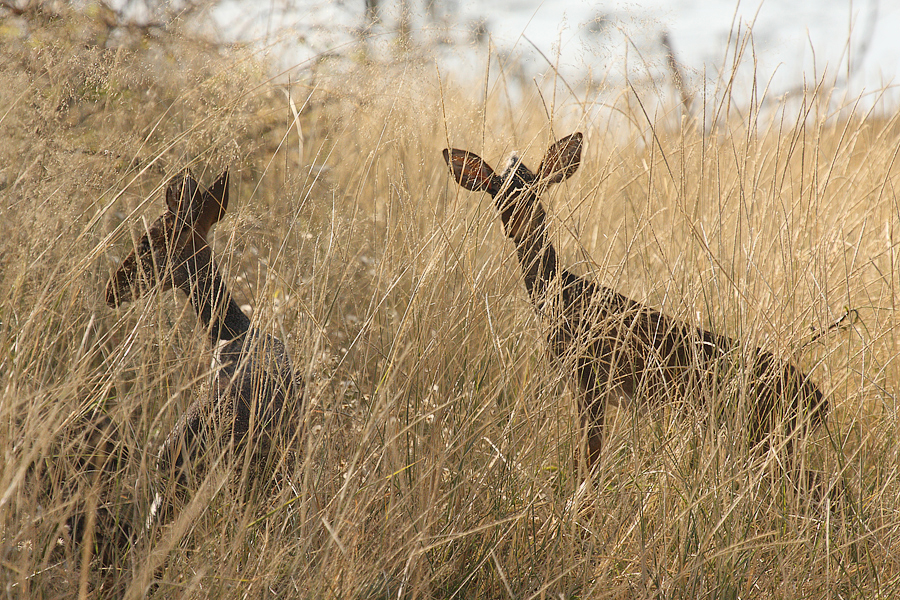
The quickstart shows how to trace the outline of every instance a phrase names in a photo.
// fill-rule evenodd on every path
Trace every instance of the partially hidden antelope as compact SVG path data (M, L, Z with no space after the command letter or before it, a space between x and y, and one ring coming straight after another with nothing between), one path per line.
M250 451L252 475L259 475L282 443L299 434L302 409L302 385L295 373L285 345L281 340L256 328L234 300L214 260L208 237L211 228L227 211L229 196L229 178L227 170L207 189L203 189L188 171L171 178L165 190L166 212L147 228L134 250L123 261L106 286L106 302L113 307L135 300L152 290L180 289L187 297L214 348L211 373L164 441L157 458L160 479L182 487L199 464L215 460L239 448ZM157 491L147 523L148 528L171 500L163 491Z
M735 380L741 370L745 375L749 412L748 432L750 445L756 447L774 430L783 425L789 450L796 434L823 423L829 411L828 402L816 385L796 365L779 360L771 353L760 348L743 346L736 340L687 324L561 268L557 254L548 237L547 216L539 198L549 185L569 179L580 166L583 134L575 133L557 141L547 151L536 173L528 169L514 153L502 174L496 174L488 163L472 152L447 148L442 153L457 183L467 190L485 192L492 196L507 236L513 240L529 297L546 326L549 349L574 380L586 443L585 448L588 469L599 459L607 404L628 400L638 405L658 404L676 397L708 398L725 374Z

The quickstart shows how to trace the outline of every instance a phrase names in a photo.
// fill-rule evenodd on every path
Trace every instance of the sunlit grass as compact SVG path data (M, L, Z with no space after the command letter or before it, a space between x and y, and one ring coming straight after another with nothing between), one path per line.
M566 101L555 107L530 90L514 105L500 85L489 90L439 77L426 65L324 65L293 82L296 122L284 91L250 55L207 49L172 37L160 48L112 52L85 47L76 32L48 27L25 44L3 44L0 103L0 413L0 519L3 589L8 597L142 595L155 577L154 597L783 597L892 597L900 581L900 531L896 391L899 379L896 323L898 210L894 190L898 130L895 119L834 110L834 100L809 91L800 107L769 102L760 111L722 112L715 125L672 126L678 106L650 122L629 90L615 97L613 110ZM710 427L699 408L615 412L598 473L582 487L573 466L579 428L571 390L544 350L543 327L527 299L512 244L504 238L488 197L458 189L440 156L445 146L471 149L498 166L514 148L534 167L550 141L576 130L586 134L581 171L544 198L563 265L669 314L797 360L832 400L829 423L802 445L803 459L829 493L798 491L782 477L778 455L754 456L723 426ZM239 479L210 480L169 527L131 548L111 535L119 521L140 530L148 510L155 452L208 373L211 351L184 296L164 292L114 311L102 299L105 280L145 225L163 211L162 185L187 166L206 184L226 166L233 174L229 214L214 228L212 247L234 293L260 326L285 340L306 382L305 436L272 477L250 493ZM860 313L855 326L803 348L811 327L823 328L850 308ZM71 539L71 515L81 515L94 545Z

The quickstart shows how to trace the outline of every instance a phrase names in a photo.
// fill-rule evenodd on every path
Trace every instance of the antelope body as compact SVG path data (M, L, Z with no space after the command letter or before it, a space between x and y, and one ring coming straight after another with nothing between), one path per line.
M507 236L513 240L529 297L546 324L550 352L560 360L575 382L581 417L586 436L587 467L594 465L600 455L606 403L627 399L642 405L686 395L708 396L722 375L735 376L727 366L729 361L741 366L747 374L747 390L751 399L749 431L751 444L755 446L781 422L789 433L809 424L814 427L825 420L829 405L816 385L795 365L780 361L762 348L743 348L736 340L689 325L561 268L555 250L548 237L546 214L539 198L547 186L570 178L580 165L582 135L576 132L552 144L535 174L513 156L504 172L498 175L481 157L460 149L444 149L443 156L457 182L467 190L488 192L493 198Z

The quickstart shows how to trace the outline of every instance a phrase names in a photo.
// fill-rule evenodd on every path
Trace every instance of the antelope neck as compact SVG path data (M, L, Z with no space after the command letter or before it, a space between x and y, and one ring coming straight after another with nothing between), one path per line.
M548 286L552 279L558 275L559 268L557 255L555 249L547 238L545 227L541 226L538 230L527 233L524 238L516 241L517 254L523 274L526 287L533 301L540 304L543 300Z
M207 328L213 344L221 340L227 341L236 339L246 334L250 327L250 320L241 310L224 283L215 264L212 260L205 264L199 264L193 260L187 260L184 264L188 271L189 299L200 320Z
M532 213L529 217L529 229L520 236L515 236L514 232L510 231L510 220L516 218L513 207L518 199L511 198L504 201L497 202L507 235L516 243L517 255L523 274L526 287L533 302L538 305L542 304L549 284L559 271L558 259L555 249L548 238L544 211L539 201L535 199ZM542 216L538 219L534 219L538 215Z

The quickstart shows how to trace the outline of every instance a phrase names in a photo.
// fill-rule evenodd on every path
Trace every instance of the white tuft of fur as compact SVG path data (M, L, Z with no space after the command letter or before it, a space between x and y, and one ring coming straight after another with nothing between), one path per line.
M510 154L506 162L504 172L508 172L514 169L521 161L518 151L513 150Z

